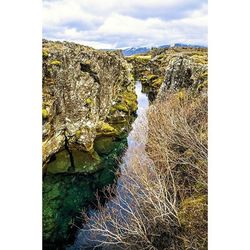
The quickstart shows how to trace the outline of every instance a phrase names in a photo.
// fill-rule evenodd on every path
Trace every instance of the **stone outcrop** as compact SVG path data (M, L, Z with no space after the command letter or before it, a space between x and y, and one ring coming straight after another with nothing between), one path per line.
M163 92L166 92L166 90L180 90L183 88L187 89L191 89L198 92L205 91L207 90L208 78L208 70L206 54L203 54L199 56L193 55L178 54L172 57L166 70L164 81L159 91L159 98Z
M100 165L100 157L94 147L96 143L94 143L95 139L102 136L118 136L126 127L128 121L137 108L136 95L134 91L134 81L130 71L130 66L119 51L115 52L108 52L96 50L89 47L67 42L55 42L43 40L43 105L42 109L43 125L43 162L44 170L53 173L76 172L94 172L96 166ZM90 166L87 162L91 162Z
M207 76L207 48L199 48L173 47L175 48L157 49L153 49L145 55L139 55L128 57L126 58L128 62L132 63L134 68L134 72L136 76L141 82L145 91L149 94L150 100L153 101L156 97L161 87L166 84L169 88L174 88L187 87L187 85L190 85L202 88L204 86L199 86ZM185 86L181 83L185 82Z

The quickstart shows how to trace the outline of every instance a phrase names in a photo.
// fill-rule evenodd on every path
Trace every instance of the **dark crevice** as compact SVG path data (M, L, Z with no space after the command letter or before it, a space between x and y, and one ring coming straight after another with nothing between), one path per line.
M68 140L66 136L67 135L63 135L65 136L65 149L68 153L70 157L71 167L69 168L69 172L74 172L75 171L75 167L74 160L73 156L70 150L69 149L68 144Z
M82 72L86 72L89 73L89 74L95 81L96 82L100 84L100 80L97 74L97 72L93 71L91 68L90 64L86 64L80 63L80 69Z
M90 64L86 64L80 63L80 70L83 72L90 72L91 71Z

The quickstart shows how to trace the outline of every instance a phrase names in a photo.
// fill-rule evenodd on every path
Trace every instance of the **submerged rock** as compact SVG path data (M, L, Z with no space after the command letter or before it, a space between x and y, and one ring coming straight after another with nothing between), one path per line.
M101 160L99 156L96 151L92 150L91 152L84 152L76 150L74 150L73 149L72 154L74 161L75 172L84 173L88 173L88 174L96 172L100 167Z
M70 156L68 151L67 150L63 150L63 151L56 153L50 163L46 166L47 168L47 173L55 174L58 173L64 173L68 171L71 166Z
M104 154L108 154L113 150L115 145L116 145L115 142L114 142L112 137L103 136L101 137L96 138L95 143L94 141L94 146L95 150L99 153L98 154L102 155Z

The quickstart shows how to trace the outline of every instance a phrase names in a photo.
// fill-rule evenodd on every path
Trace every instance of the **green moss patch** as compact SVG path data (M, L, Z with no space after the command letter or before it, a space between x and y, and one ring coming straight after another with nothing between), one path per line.
M117 110L122 111L126 113L128 113L132 112L132 113L136 111L138 106L137 105L137 96L134 92L130 91L126 91L126 92L119 96L120 100L120 102L114 105L111 109L111 113L115 112Z

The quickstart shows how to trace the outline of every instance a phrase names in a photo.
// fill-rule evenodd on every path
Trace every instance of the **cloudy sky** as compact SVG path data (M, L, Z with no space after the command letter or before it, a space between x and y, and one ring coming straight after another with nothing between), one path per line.
M143 46L153 46L176 43L184 43L202 45L207 45L207 0L43 0L43 38L54 40L64 40L71 41L97 48L121 48Z

